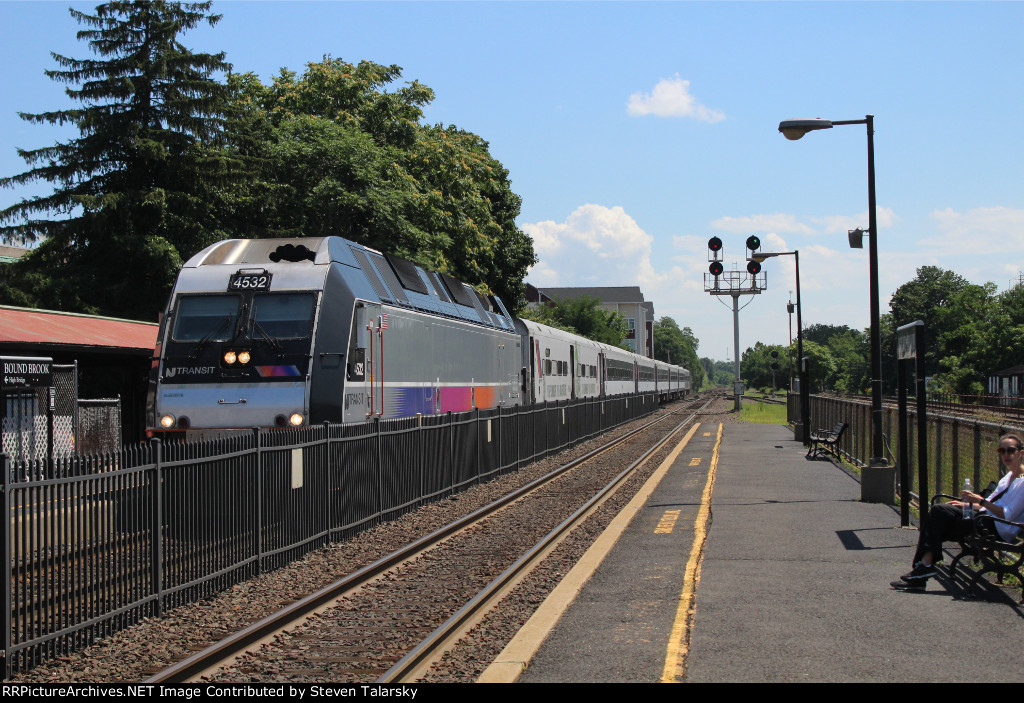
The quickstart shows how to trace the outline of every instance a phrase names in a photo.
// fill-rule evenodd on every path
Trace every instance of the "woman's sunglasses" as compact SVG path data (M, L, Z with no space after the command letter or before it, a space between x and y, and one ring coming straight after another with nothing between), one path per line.
M1019 451L1021 449L1018 447L1013 447L1007 448L999 447L996 451L1001 455L1011 455Z

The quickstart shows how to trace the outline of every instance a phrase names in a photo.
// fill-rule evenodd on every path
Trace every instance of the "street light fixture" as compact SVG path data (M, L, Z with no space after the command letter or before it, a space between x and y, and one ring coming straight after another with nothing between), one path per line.
M882 424L882 384L877 240L878 236L876 210L873 129L873 115L868 115L862 120L833 121L817 118L780 121L778 129L787 139L794 140L800 139L808 132L845 125L865 124L867 133L868 165L869 265L870 286L871 348L872 426L871 455L868 467L888 467L884 452ZM873 483L885 484L884 474L871 479L865 474L861 497L873 499L885 490L880 484L877 488Z
M826 129L830 129L834 126L832 121L817 118L815 119L807 119L789 120L781 122L779 126L779 130L788 140L799 140L806 134L811 131ZM838 124L846 124L844 123L835 123Z
M797 313L798 335L797 334L798 345L800 400L800 422L795 429L795 439L807 445L810 433L809 422L809 385L807 379L807 366L804 362L802 324L802 309L800 287L799 250L789 252L756 252L751 254L751 259L759 263L769 258L787 255L792 255L795 259L796 293L797 299L796 303Z

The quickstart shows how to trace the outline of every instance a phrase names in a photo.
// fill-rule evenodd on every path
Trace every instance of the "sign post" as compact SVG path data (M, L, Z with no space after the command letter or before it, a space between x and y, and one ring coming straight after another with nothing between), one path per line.
M897 378L898 394L899 456L901 515L901 526L909 526L909 509L911 500L909 446L907 411L907 376L910 362L916 362L917 423L918 495L919 508L923 516L928 509L927 462L927 408L924 370L921 366L920 356L924 351L924 323L919 321L897 328Z

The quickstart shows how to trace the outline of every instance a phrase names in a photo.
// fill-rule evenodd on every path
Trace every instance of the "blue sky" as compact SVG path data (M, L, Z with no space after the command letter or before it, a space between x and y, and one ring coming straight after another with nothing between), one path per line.
M776 131L779 120L807 117L847 120L874 114L882 303L922 265L940 265L978 283L992 281L1001 291L1024 271L1024 10L1022 2L479 2L251 2L215 1L222 22L183 36L192 50L224 50L236 71L253 71L267 80L283 66L297 71L323 55L403 66L403 80L420 80L437 92L425 119L470 129L490 142L492 154L506 165L523 204L519 225L534 238L540 262L526 279L539 286L639 285L659 316L669 315L700 338L699 355L722 359L732 355L732 314L703 290L709 236L723 237L727 269L743 267L745 237L757 233L768 251L800 251L805 324L826 323L865 328L869 323L867 251L848 249L846 230L867 225L866 131L862 125L838 127L790 143ZM51 144L61 133L17 119L16 111L45 112L69 105L61 87L42 73L55 66L50 51L80 58L90 55L64 2L0 2L0 56L7 68L0 79L0 174L12 175L25 169L14 150ZM794 287L792 256L765 262L769 288L740 313L740 346L788 342L787 298ZM46 189L0 190L0 207ZM95 3L69 3L88 11Z

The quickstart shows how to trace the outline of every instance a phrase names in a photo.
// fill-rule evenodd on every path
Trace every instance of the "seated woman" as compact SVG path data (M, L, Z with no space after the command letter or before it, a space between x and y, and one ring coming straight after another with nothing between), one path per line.
M961 500L932 506L921 526L913 570L890 584L894 588L905 590L924 590L929 579L937 573L936 562L942 562L942 542L957 540L969 534L972 528L970 521L963 519L963 506L970 502L975 508L979 529L1007 541L1012 541L1017 535L1013 527L993 520L992 516L1015 522L1024 521L1024 436L1016 432L1009 432L1000 438L997 451L1007 471L988 499L969 491L962 491Z

